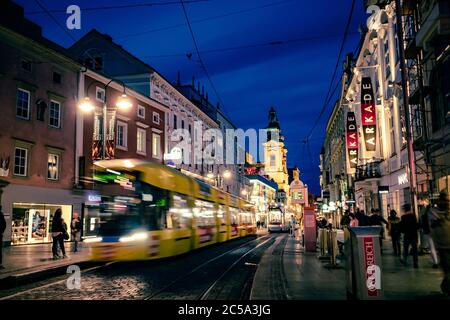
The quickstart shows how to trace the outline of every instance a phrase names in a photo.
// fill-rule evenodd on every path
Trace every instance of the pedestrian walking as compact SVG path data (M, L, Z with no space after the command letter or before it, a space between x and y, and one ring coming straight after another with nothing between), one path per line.
M3 235L6 228L6 221L3 214L1 204L0 206L0 269L4 269L2 257L3 243Z
M396 256L400 256L401 254L400 235L401 237L400 227L399 222L400 224L400 218L397 217L397 212L393 209L392 209L389 214L388 221L388 229L389 235L391 238L394 254Z
M418 249L417 245L418 239L418 233L419 225L415 215L412 213L410 204L407 203L403 205L403 214L400 221L400 231L404 234L403 245L403 259L400 261L406 266L409 251L410 246L412 250L414 268L418 268Z
M428 195L422 194L419 199L419 203L422 207L420 213L420 220L419 218L420 227L425 245L427 245L431 255L433 266L433 268L438 268L438 260L437 253L431 233L429 220L431 207L429 201Z
M355 216L358 221L358 226L367 226L369 224L368 219L368 218L365 214L364 210L360 210L358 209L355 215Z
M349 214L350 220L350 227L358 227L359 225L358 218L357 220L355 214L351 213Z
M347 210L346 210L342 218L341 217L340 225L342 229L345 226L349 226L351 221L351 219L349 215L349 211Z
M78 213L74 213L73 216L73 218L71 222L71 232L72 238L74 242L73 248L72 252L77 252L78 250L78 242L80 241L81 235L81 223L78 216Z
M381 226L379 242L380 242L380 247L381 253L383 249L382 245L382 242L384 238L384 229L383 224L388 225L388 222L382 217L381 213L382 212L377 209L372 209L371 211L371 215L368 220L369 220L369 225L372 226Z
M58 255L58 246L59 246L63 255L62 258L67 258L65 251L64 244L64 233L68 233L64 227L64 222L62 218L62 213L61 209L57 209L55 212L52 223L52 227L51 229L53 241L52 249L53 257L54 261L55 260L62 257Z
M437 207L430 210L430 229L433 240L439 254L440 262L444 274L444 278L441 284L441 289L443 293L450 295L450 214L448 193L441 191L438 200Z

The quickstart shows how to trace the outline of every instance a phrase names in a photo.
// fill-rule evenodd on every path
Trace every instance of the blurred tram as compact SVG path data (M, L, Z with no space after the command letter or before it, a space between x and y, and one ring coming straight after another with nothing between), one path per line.
M97 161L94 167L94 180L100 195L99 214L102 218L96 235L83 240L92 243L92 259L97 260L138 260L155 259L173 256L216 243L256 233L254 206L245 200L234 196L211 186L202 181L189 177L177 170L154 162L132 159L118 159Z
M268 221L268 231L271 232L283 232L284 230L284 214L279 206L272 206L272 204L269 208Z

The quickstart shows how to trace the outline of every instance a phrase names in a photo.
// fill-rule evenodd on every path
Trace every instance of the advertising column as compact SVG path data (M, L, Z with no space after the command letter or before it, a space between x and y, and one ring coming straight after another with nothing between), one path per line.
M304 210L304 240L305 250L308 252L315 252L316 250L317 231L316 226L316 216L315 212L314 207L305 207Z

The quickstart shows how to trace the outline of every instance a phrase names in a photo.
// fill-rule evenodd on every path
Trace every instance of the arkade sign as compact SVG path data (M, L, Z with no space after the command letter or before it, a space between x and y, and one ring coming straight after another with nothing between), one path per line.
M373 89L370 77L363 77L361 83L361 111L362 123L365 145L367 151L376 151L376 110Z
M350 164L350 168L357 168L358 152L358 139L356 119L354 112L348 112L347 115L346 134L346 138L348 153L348 159Z

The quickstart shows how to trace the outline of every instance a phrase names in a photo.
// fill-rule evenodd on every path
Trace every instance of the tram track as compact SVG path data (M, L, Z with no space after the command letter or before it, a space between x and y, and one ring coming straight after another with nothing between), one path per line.
M270 234L255 238L243 238L235 239L244 243L230 242L200 249L184 255L158 260L127 262L112 261L102 265L86 269L81 271L81 290L69 290L66 285L69 275L63 275L45 280L51 283L40 281L29 286L14 288L18 291L7 292L0 300L22 300L35 299L39 300L92 299L159 299L167 289L175 287L178 282L190 277L193 273L200 274L199 282L203 281L201 273L205 273L209 267L213 264L214 274L223 272L223 265L233 264L236 260L241 261L257 248L261 248L260 244L271 239ZM193 299L199 299L201 295L208 290L211 285L217 285L217 279L209 277L206 283L210 285L205 288L202 282L202 288L195 297L188 296ZM172 274L182 274L174 280L169 279ZM224 257L229 262L225 263Z
M201 264L189 272L178 277L157 291L145 297L145 300L175 299L203 300L207 299L212 290L216 288L223 278L229 274L243 259L268 243L273 242L275 238L271 235L267 235L247 242L235 248L229 250ZM213 279L209 281L205 280L209 273L213 272L216 267L211 264L233 256L233 254L237 254L238 258L234 259L225 271L220 270L216 272L217 274L212 276ZM252 245L255 242L259 242L256 246ZM197 273L197 279L195 276Z

